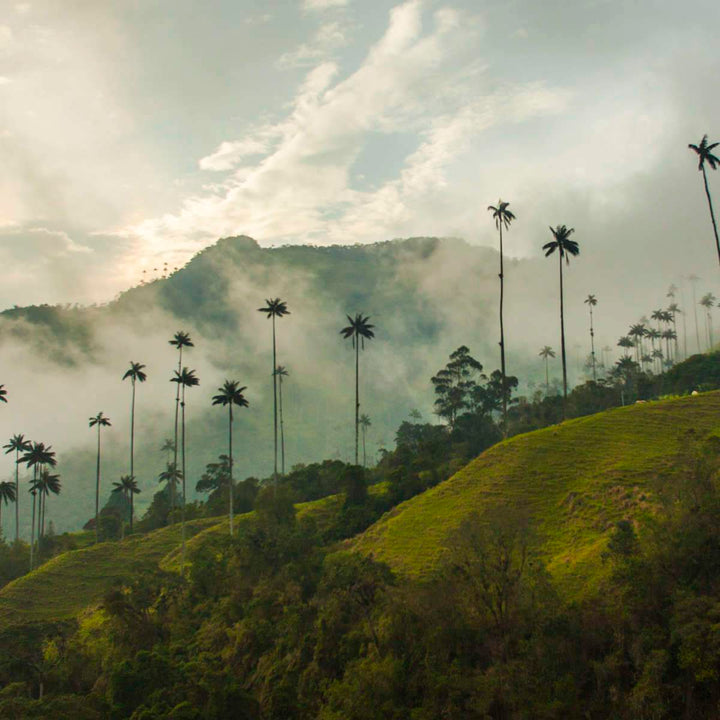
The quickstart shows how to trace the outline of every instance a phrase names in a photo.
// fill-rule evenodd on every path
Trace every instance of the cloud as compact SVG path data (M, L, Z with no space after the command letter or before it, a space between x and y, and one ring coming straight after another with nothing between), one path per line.
M266 154L270 148L267 138L249 137L239 141L224 142L210 155L201 159L198 166L203 170L220 171L230 170L247 157Z
M319 60L327 58L336 50L347 44L347 30L340 22L333 22L322 25L311 42L302 44L293 51L284 54L278 59L276 66L280 69L286 69L311 65Z
M346 7L350 0L303 0L303 9L306 11L320 11L332 8Z

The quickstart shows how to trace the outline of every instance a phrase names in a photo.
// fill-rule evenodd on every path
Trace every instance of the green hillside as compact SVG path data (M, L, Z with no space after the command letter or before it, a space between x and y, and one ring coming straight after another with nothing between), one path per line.
M354 548L385 562L400 573L419 576L436 566L441 559L448 536L471 514L507 504L526 509L540 545L539 550L554 578L574 595L595 586L602 576L601 554L615 522L650 509L659 484L671 471L685 431L694 430L702 436L720 430L720 393L714 392L695 396L619 408L516 437L494 446L444 483L394 508L353 543Z

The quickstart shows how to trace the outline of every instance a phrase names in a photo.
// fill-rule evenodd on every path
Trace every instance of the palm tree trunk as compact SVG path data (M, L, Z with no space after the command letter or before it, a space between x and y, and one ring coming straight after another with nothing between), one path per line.
M593 375L593 381L597 381L596 372L596 363L595 356L594 337L593 314L592 306L590 306L590 324L591 346L592 369Z
M16 485L15 483L16 491L15 510L16 530L15 537L16 543L19 542L19 499L20 495L19 480L19 451L20 450L16 449Z
M503 437L507 438L507 408L506 385L506 372L505 353L504 330L503 314L504 298L504 275L503 252L502 227L502 221L498 221L500 244L500 271L499 275L500 283L500 300L499 309L500 331L501 366L502 384L503 430Z
M698 354L702 352L700 342L699 329L698 325L697 312L697 307L696 296L695 285L693 282L693 305L696 337L697 349Z
M365 425L363 425L362 432L362 437L363 459L363 466L365 469L366 465L366 429Z
M30 545L30 570L32 571L34 563L34 552L35 530L35 523L36 501L36 493L33 493L32 510L31 532ZM35 466L34 471L34 479L38 478L37 477L37 466Z
M180 402L180 382L177 383L175 416L174 421L174 448L173 452L174 464L174 469L177 470L178 464L178 429ZM171 483L170 498L170 514L171 520L175 504L174 482ZM179 346L178 378L180 376L182 369L182 346Z
M233 504L234 500L233 495L233 462L232 439L232 426L233 422L232 403L231 401L229 404L229 515L230 535L233 536L233 531L234 509Z
M182 391L182 400L181 404L182 412L182 436L181 440L182 444L182 494L181 517L181 534L182 540L181 563L181 575L184 575L185 565L186 533L185 535L185 515L186 493L186 478L185 480L186 470L185 429L185 387L183 384Z
M564 318L563 276L562 269L562 264L563 254L559 252L560 293L561 336L561 351L563 371L563 420L567 419L566 418L567 386L566 348L565 345Z
M131 489L129 494L130 496L130 511L131 509L130 523L129 528L130 526L130 531L131 535L133 531L134 507L134 494Z
M359 355L360 339L356 337L356 342L355 346L356 352L356 369L355 396L355 466L359 464L358 452L359 444L359 410L360 406L359 399Z
M96 478L96 490L95 513L95 525L96 543L99 542L99 498L100 476L100 467L101 449L100 430L101 426L98 422L98 434L97 455Z
M276 326L275 315L272 316L273 344L273 371L272 375L273 379L274 416L274 478L275 486L277 489L278 477L278 416L277 375L276 371L277 367L276 348Z
M546 375L546 397L550 396L549 395L549 373L548 360L548 356L545 357Z
M702 168L703 178L705 191L708 202L715 239L719 262L720 262L720 239L718 235L718 230L714 214L712 202L707 180L706 170L703 163Z
M134 477L134 428L135 408L136 378L132 377L132 392L131 415L131 425L130 448L130 476L132 480Z
M280 375L278 382L279 404L280 432L281 458L281 474L285 476L285 454L284 431L283 406L282 397L282 375Z

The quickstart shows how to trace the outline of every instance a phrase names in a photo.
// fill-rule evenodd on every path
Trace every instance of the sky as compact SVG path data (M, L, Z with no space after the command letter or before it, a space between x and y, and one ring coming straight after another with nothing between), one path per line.
M720 140L720 49L716 41L720 7L715 1L537 0L265 0L153 0L126 2L103 0L7 0L0 10L0 308L36 303L105 302L142 279L180 265L219 237L247 233L263 245L364 243L417 235L455 236L479 245L496 245L496 234L486 207L502 196L518 216L505 245L508 255L532 258L549 238L548 225L568 224L581 246L577 277L621 307L653 288L656 293L694 271L716 290L717 259L700 175L687 145L706 134ZM708 178L720 204L720 177Z

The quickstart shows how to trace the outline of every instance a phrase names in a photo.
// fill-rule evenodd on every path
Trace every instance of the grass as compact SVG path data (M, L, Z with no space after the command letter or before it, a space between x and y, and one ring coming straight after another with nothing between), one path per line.
M505 505L525 508L537 538L537 550L554 579L572 596L581 596L598 588L606 571L601 556L615 523L651 510L661 485L675 470L684 431L695 430L701 437L720 430L720 391L695 396L618 408L506 440L490 449L445 482L393 509L352 543L352 547L390 565L397 572L418 578L437 567L446 551L447 538L471 515Z

